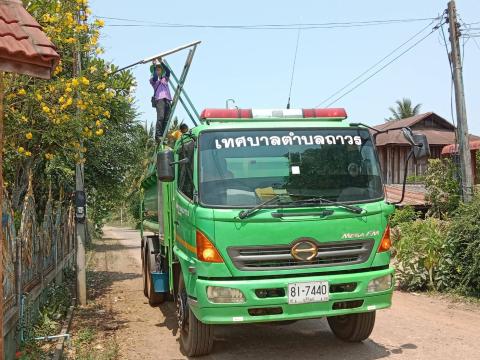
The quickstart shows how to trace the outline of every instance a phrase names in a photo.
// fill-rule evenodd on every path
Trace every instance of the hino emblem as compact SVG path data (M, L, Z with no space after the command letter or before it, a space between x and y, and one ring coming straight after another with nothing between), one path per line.
M317 246L314 242L307 240L303 240L294 244L291 250L291 254L293 258L299 261L308 261L312 260L317 256L318 250Z

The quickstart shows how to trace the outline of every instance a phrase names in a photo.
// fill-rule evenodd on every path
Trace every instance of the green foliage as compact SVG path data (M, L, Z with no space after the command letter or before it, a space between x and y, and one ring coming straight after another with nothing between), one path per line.
M426 199L431 205L429 212L430 215L440 218L445 218L453 213L457 209L460 202L460 186L456 176L457 171L455 165L451 159L429 159L428 166L425 176Z
M450 270L454 277L454 285L461 294L480 297L480 196L476 195L471 203L461 205L456 216L453 217L447 239L447 255L453 260Z
M389 107L389 110L392 114L391 118L385 119L387 121L393 121L402 119L418 115L422 104L418 104L412 107L412 101L408 98L404 98L401 100L396 100L396 107Z
M411 206L406 206L404 207L395 209L394 213L390 216L389 223L392 228L407 222L410 222L416 220L419 216L419 212L416 212L414 208Z
M71 294L68 287L64 282L60 285L52 285L47 289L45 294L46 302L40 311L40 318L34 329L35 336L46 336L55 333L58 329L61 319L63 319L66 314L68 309L71 304Z
M409 184L423 184L425 181L425 176L423 175L409 175L411 176L407 176L406 183Z
M399 240L394 244L398 252L396 258L398 263L396 276L402 289L410 290L443 289L445 280L443 272L439 270L444 269L444 263L451 261L443 256L445 249L447 224L439 219L431 217L424 220L417 220L403 223L399 225L401 235Z

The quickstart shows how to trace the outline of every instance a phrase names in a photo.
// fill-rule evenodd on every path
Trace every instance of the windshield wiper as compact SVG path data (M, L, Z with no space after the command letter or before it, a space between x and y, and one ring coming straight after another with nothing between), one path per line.
M341 207L350 211L354 213L359 214L366 212L366 210L365 210L360 207L343 203L344 202L338 202L330 200L320 197L315 197L307 199L297 200L291 203L313 203L324 204L335 205ZM297 196L301 196L303 195L299 195Z
M268 200L263 202L252 208L245 210L240 211L238 215L239 219L244 219L246 218L258 210L261 209L270 204L273 204L280 200L283 196L288 196L288 194L277 194L272 198Z

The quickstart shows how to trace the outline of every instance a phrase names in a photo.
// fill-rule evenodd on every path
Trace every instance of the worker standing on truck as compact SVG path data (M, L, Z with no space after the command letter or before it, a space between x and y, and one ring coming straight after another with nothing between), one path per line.
M157 117L156 122L155 139L157 143L159 143L167 125L168 120L171 108L171 100L172 100L168 84L170 74L170 70L162 62L158 63L157 60L153 60L153 64L150 68L151 74L150 83L154 89L154 94L152 98L152 106L156 108Z

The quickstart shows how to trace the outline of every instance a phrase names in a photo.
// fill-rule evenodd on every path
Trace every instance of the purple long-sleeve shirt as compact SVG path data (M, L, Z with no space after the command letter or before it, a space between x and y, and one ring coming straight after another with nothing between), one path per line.
M150 83L154 89L154 95L155 99L159 100L162 99L172 100L168 84L168 77L164 76L159 79L156 73L155 72L152 78L150 78Z

